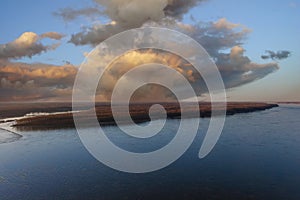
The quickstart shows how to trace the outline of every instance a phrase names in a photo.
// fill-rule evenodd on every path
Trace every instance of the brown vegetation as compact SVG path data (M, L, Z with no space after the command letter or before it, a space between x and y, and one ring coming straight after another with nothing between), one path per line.
M69 128L74 127L73 114L71 113L63 113L61 114L54 114L37 116L33 116L17 120L14 126L20 129L27 130L46 129ZM251 103L243 102L239 103L235 102L227 103L226 115L232 115L238 113L244 113L251 112L273 108L278 106L277 104L257 103ZM150 119L148 112L153 103L148 103L144 104L131 104L129 108L131 116L134 122L139 123L149 121ZM98 120L101 125L115 125L115 123L111 110L110 104L97 104L95 108ZM181 118L180 106L176 103L158 103L165 108L168 118ZM37 112L46 111L50 112L57 111L62 111L71 110L71 105L67 106L66 103L63 107L61 103L59 107L55 107L54 105L49 106L48 104L43 107L36 106L32 106L36 113ZM89 126L89 122L94 113L93 109L83 110L75 114L83 119L87 126ZM201 117L211 117L211 103L203 103L199 103L200 113ZM124 115L124 124L128 118L125 113L125 106L120 105L118 109L118 115L122 118ZM189 109L189 103L186 103L188 108L185 112L188 112L189 116L193 117L199 114L199 110ZM222 109L217 106L216 111L221 110ZM23 112L28 109L23 108L22 111ZM29 112L33 112L32 110Z

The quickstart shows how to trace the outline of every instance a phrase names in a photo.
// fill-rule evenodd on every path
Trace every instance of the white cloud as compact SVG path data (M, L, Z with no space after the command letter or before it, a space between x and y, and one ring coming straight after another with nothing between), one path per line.
M21 35L15 40L6 44L0 44L0 59L15 59L23 57L31 57L40 53L55 49L60 44L56 43L55 43L51 45L43 45L41 42L42 39L47 38L53 39L55 40L59 40L64 36L60 34L55 32L50 32L39 35L33 32L25 32Z

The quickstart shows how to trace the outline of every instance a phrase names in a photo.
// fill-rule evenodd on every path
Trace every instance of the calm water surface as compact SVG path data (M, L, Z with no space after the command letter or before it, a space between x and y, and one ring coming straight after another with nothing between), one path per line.
M196 140L185 154L178 161L163 169L155 172L144 174L131 174L115 171L100 163L92 157L82 145L74 129L27 132L18 132L24 136L17 140L0 144L0 200L13 199L101 199L105 200L118 199L218 199L300 199L300 106L292 105L281 105L280 107L265 111L231 116L227 118L224 130L221 137L213 151L205 158L200 160L197 156L208 124L208 119L202 119ZM136 139L130 138L121 133L117 127L105 127L107 134L113 142L122 148L137 152L146 152L161 148L171 140L178 127L178 120L168 120L166 125L162 132L149 140ZM0 134L8 134L0 129Z

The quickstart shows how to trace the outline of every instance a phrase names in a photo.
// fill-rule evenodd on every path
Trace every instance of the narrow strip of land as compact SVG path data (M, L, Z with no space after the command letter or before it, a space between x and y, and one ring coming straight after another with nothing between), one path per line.
M73 113L67 113L54 114L40 115L34 115L17 120L14 126L18 129L25 130L34 130L53 129L70 128L75 127L73 117ZM276 104L261 103L243 102L227 102L226 115L233 115L239 113L243 113L259 111L273 108L279 106ZM147 121L151 120L149 116L149 108L155 103L145 103L141 104L137 103L135 104L130 104L129 109L132 120L137 123L147 122ZM111 109L111 104L97 104L95 108L98 121L100 125L116 125ZM201 102L199 105L199 109L195 110L193 106L189 110L189 103L186 103L187 105L185 110L191 118L199 115L199 111L201 117L210 117L212 112L212 108L210 103ZM168 118L180 118L182 113L180 107L178 103L158 103L164 107ZM84 109L76 113L77 117L78 115L86 125L89 126L90 119L95 115L94 109ZM122 123L126 124L128 119L125 106L120 105L117 113L121 119L124 115L124 122ZM221 106L216 106L213 110L217 113L225 109ZM67 111L71 110L71 108L65 105L60 108ZM55 112L60 111L57 107L53 107ZM41 112L39 109L35 108L35 112ZM48 112L52 112L49 108ZM40 108L43 110L43 107ZM158 116L160 116L158 112Z

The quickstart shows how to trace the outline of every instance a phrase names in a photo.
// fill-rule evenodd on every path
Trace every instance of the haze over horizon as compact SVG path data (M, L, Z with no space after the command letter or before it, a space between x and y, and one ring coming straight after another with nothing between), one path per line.
M215 61L220 71L227 89L228 101L300 101L300 64L299 60L300 28L299 20L300 16L300 1L259 1L243 2L231 0L224 1L218 0L151 0L147 1L133 0L89 0L83 1L77 0L32 2L28 1L4 0L2 4L1 20L0 25L6 31L0 32L0 102L25 101L71 101L73 83L79 66L87 54L99 43L113 35L129 29L150 26L170 28L184 33L190 36L201 44ZM162 62L181 72L193 83L195 76L194 72L189 68L182 68L188 64L172 55L154 51L150 52L130 52L115 63L115 72L107 75L105 88L107 92L124 69L130 69L133 65L142 64L135 58L150 62ZM103 101L110 99L103 95L98 100ZM156 90L158 95L166 91ZM119 63L127 63L125 67Z

